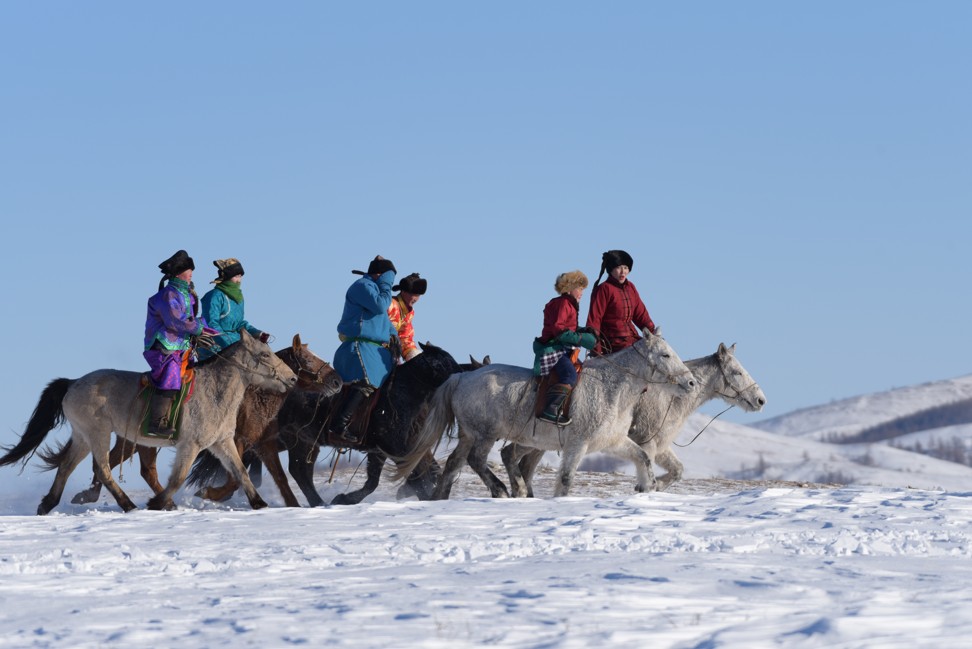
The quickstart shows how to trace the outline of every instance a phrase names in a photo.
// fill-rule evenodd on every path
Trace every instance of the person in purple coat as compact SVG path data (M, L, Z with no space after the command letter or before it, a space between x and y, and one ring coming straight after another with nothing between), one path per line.
M149 375L156 389L150 405L150 418L147 436L171 438L175 433L168 416L173 400L181 390L183 368L188 363L194 337L213 334L202 319L196 317L198 312L198 299L191 281L195 263L185 250L180 250L158 265L164 276L160 282L158 292L148 299L143 355L150 367Z

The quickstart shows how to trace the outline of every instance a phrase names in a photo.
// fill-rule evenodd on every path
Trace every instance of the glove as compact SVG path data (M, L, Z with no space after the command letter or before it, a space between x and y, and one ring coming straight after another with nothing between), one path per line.
M402 350L399 338L393 335L389 338L388 348L391 354L393 364L398 364L402 357Z
M580 327L576 329L577 333L582 334L590 334L596 336L597 332L594 328L585 326L586 327Z
M269 342L271 336L270 334L266 332L262 332L259 337L260 342L265 344Z
M597 344L597 337L592 333L588 332L584 332L580 334L580 338L579 345L584 348L590 350L595 348Z

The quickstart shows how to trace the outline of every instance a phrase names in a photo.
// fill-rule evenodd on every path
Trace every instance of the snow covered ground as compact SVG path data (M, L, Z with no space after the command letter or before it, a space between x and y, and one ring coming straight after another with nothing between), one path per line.
M49 517L32 515L51 474L33 475L28 489L0 496L0 647L200 647L240 646L455 647L486 645L517 647L902 647L964 646L972 630L972 493L869 487L828 488L687 479L667 493L634 495L629 475L579 473L575 497L510 500L479 498L484 488L467 469L448 502L394 501L394 488L387 484L361 505L346 508L284 509L271 484L260 489L273 507L254 513L239 496L225 505L207 504L184 494L178 511L121 513L112 500L83 507L64 503ZM125 487L141 505L150 495L133 470ZM339 485L318 484L326 499L343 490L349 477L344 471ZM549 497L553 472L541 472L537 493Z

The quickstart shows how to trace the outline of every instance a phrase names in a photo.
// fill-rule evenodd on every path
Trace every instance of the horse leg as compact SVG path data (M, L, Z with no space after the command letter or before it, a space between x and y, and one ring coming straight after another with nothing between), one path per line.
M140 467L140 474L143 479L157 495L164 489L159 480L157 468L157 463L158 447L138 446L136 449L139 455ZM110 457L110 462L113 461L114 453L114 448ZM114 467L115 463L110 465Z
M608 451L620 457L628 459L634 463L638 477L635 489L639 493L655 491L657 484L652 467L651 458L646 451L626 435L614 448Z
M277 448L277 438L272 439L261 441L254 449L262 462L266 467L284 500L285 505L289 507L301 507L289 484L286 474L282 466ZM251 466L251 483L252 481L252 464ZM258 486L254 481L254 487Z
M665 490L674 483L682 479L683 469L683 465L674 454L671 449L667 449L656 455L656 461L662 468L666 469L667 473L659 478L657 487L659 491Z
M534 498L533 484L533 480L537 468L545 453L544 449L531 449L528 453L524 454L519 463L520 472L526 485L527 493L527 497Z
M225 481L222 486L208 486L196 492L196 495L202 498L216 502L224 502L229 500L240 486L240 483L235 479L231 473L227 472ZM239 456L242 457L244 452L242 442L235 440L235 445Z
M460 433L457 445L448 458L442 475L433 494L433 500L443 500L449 498L452 486L455 481L465 462L473 444L473 439Z
M330 505L348 505L357 504L366 497L375 491L379 483L382 470L386 460L385 454L380 452L372 452L367 455L366 483L356 491L339 494L331 501Z
M526 497L528 493L528 489L524 477L521 472L517 458L520 457L520 451L521 447L516 443L512 443L505 446L501 449L501 456L509 477L512 496L515 498Z
M311 507L317 507L325 504L315 487L313 482L314 468L321 448L318 444L298 440L297 444L288 451L288 471L295 480Z
M221 462L231 477L237 481L242 487L252 508L256 510L268 507L267 503L263 500L250 480L235 443L233 437L228 437L219 440L208 448Z
M194 461L200 450L199 446L193 442L183 440L176 447L176 454L167 484L163 490L152 497L147 504L147 508L153 510L174 510L176 506L172 498L184 482Z
M582 441L575 441L572 443L568 443L563 452L557 480L554 491L554 497L560 497L567 496L572 485L576 472L578 466L585 455L587 450L587 443Z
M469 465L480 477L489 490L492 498L508 498L510 495L506 486L489 468L487 462L488 455L493 445L492 441L481 441L478 443L474 444L467 457L467 461Z
M112 469L131 457L137 451L136 444L120 436L116 436L116 441L109 454L109 465ZM97 476L97 459L92 456L92 470L93 476L91 485L86 489L76 494L72 499L72 504L85 504L99 501L102 483ZM152 482L145 481L155 489ZM160 484L157 490L161 490ZM143 471L143 478L146 476Z
M414 495L420 500L430 500L442 474L441 468L436 461L433 452L428 452L401 486L396 494L396 499L401 500Z
M90 451L88 443L74 434L62 449L59 458L56 475L49 492L42 499L37 509L37 515L46 515L59 504L67 480L73 471Z

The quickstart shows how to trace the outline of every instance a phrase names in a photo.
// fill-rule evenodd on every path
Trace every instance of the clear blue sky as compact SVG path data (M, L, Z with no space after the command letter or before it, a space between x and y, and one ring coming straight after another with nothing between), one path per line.
M972 2L819 2L575 3L560 2L4 3L0 6L0 162L6 363L0 400L0 443L13 443L47 381L104 367L140 370L145 301L158 285L158 263L182 247L196 259L198 288L207 290L215 258L238 256L248 271L243 285L249 319L284 343L296 332L330 360L345 289L376 253L391 258L402 273L418 271L430 281L415 320L418 337L443 346L460 359L489 354L494 361L527 365L556 273L577 268L595 279L603 250L623 247L636 259L631 277L672 345L687 359L714 352L719 342L738 343L738 356L763 386L770 403L763 415L726 414L743 424L839 398L969 373L968 245L972 239Z

